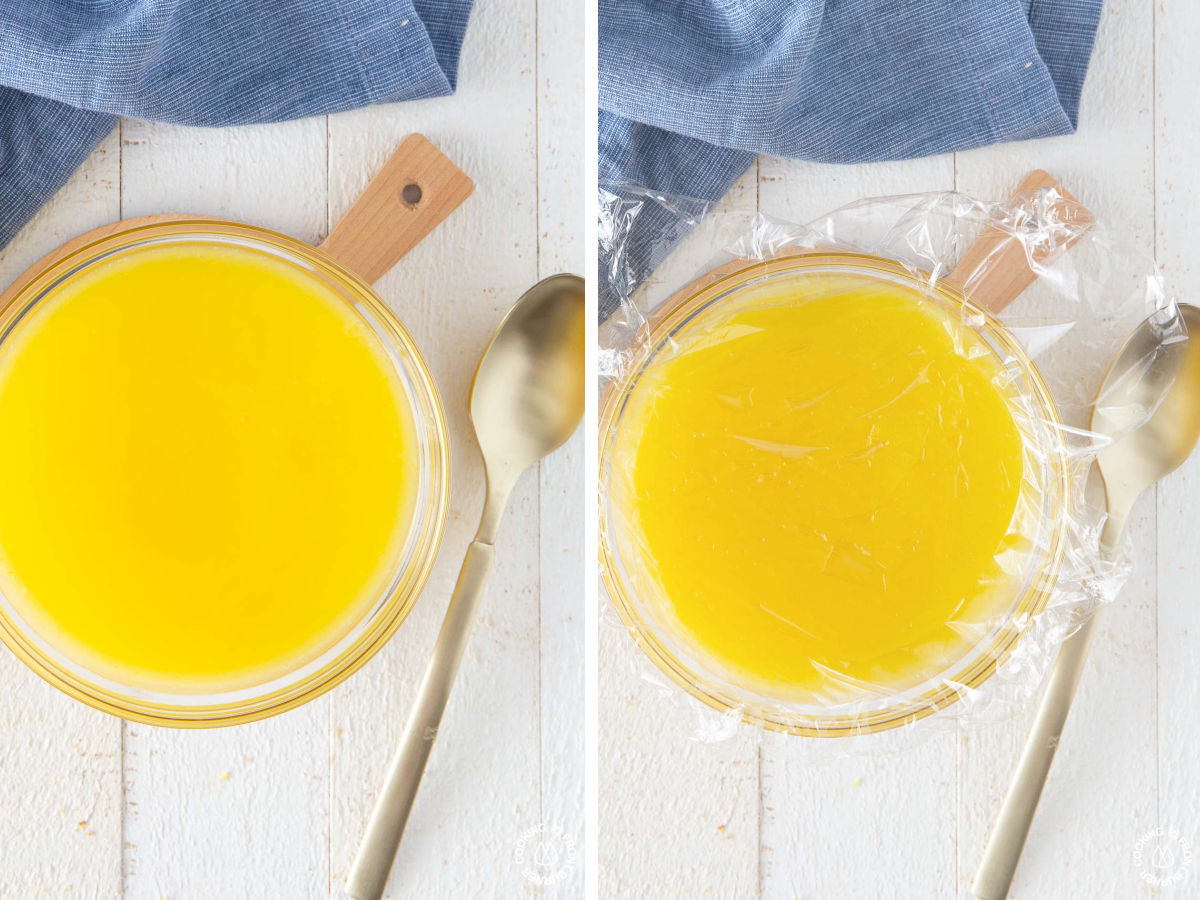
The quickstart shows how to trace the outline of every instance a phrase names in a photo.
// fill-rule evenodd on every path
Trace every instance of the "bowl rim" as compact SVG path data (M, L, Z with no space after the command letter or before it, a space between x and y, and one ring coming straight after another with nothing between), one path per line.
M303 676L293 679L296 670L272 677L266 684L279 686L255 695L255 685L235 689L239 699L182 706L132 696L91 681L46 656L0 604L0 639L26 666L57 689L92 708L138 723L188 729L219 727L261 720L300 706L328 692L360 669L382 648L408 616L426 584L436 561L448 518L450 489L450 440L443 404L430 368L409 331L368 283L317 247L270 229L214 217L169 215L126 220L87 232L39 259L0 294L0 338L52 292L56 280L106 256L131 251L157 239L223 236L263 248L270 247L299 258L338 285L346 302L362 303L380 328L372 329L380 342L412 363L415 385L428 409L413 408L419 425L432 432L433 461L429 473L432 510L421 529L412 562L350 629L368 622L362 633L340 651L336 643L300 669L323 663Z
M625 397L666 334L712 300L768 278L812 268L836 266L883 273L906 280L919 292L938 294L964 309L963 317L981 317L990 336L997 338L1019 360L1021 369L1053 424L1062 425L1064 421L1040 370L997 315L969 301L962 287L891 258L858 251L835 249L814 249L762 260L735 259L699 276L659 304L646 318L636 348L624 361L621 372L603 387L598 418L598 547L601 581L626 630L654 665L693 697L720 713L738 716L743 722L772 731L809 737L844 737L880 732L908 725L956 704L964 691L980 687L1012 654L1025 630L1005 626L954 685L943 681L914 698L862 713L831 715L781 715L754 708L709 683L681 660L652 632L619 575L608 520L606 461L611 458L617 422ZM1036 616L1045 609L1056 582L1066 545L1067 517L1063 511L1051 528L1053 546L1019 603L1010 610L1004 624L1009 626L1016 615ZM1062 462L1067 452L1059 429L1055 428L1052 479L1064 499L1069 495L1069 471Z

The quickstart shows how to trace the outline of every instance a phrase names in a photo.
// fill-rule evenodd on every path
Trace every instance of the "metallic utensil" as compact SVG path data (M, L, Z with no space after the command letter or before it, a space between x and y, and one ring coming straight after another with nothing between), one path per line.
M1182 464L1200 440L1200 322L1200 309L1181 303L1176 307L1186 329L1186 336L1174 317L1158 313L1145 320L1125 343L1106 376L1093 407L1092 431L1113 439L1098 455L1097 464L1104 482L1108 516L1101 538L1101 553L1113 555L1132 506L1139 495ZM972 893L980 900L1005 900L1060 738L1096 626L1095 613L1061 646L1035 721L972 886Z
M541 281L524 294L501 322L483 354L471 388L470 415L485 464L487 479L486 501L478 531L467 553L423 682L347 880L346 893L355 900L377 900L381 897L433 744L491 565L503 509L520 474L566 441L581 421L584 409L584 356L585 312L583 279L573 275L556 275Z

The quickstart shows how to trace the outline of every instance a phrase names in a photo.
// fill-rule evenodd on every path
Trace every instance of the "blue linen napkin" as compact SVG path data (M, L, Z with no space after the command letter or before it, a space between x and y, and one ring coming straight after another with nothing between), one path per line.
M1081 90L1100 13L1100 0L629 0L599 0L599 184L612 203L639 210L625 220L630 232L619 237L619 258L613 260L601 247L600 290L602 313L650 273L683 234L672 224L677 212L652 199L653 194L717 201L761 154L835 163L856 163L917 157L997 143L1071 133L1076 128Z
M2 247L63 183L122 116L207 126L277 121L339 111L377 103L434 97L452 93L471 0L128 0L15 0L0 5L0 243Z

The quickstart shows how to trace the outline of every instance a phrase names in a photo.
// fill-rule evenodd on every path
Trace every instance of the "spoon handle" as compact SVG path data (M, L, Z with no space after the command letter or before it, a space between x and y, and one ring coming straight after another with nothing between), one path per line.
M972 887L972 893L980 900L1003 900L1007 895L1062 733L1095 630L1098 613L1093 613L1078 631L1062 644L1032 729L1002 806Z
M382 895L409 815L464 651L479 600L483 593L494 556L494 545L475 540L468 548L449 607L415 704L392 762L383 788L371 815L345 886L346 894L355 900L378 900Z

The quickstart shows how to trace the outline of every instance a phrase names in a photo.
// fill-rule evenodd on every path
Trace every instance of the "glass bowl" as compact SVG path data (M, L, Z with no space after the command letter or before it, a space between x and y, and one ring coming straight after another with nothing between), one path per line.
M967 301L958 288L889 259L854 253L820 251L752 263L733 263L687 287L656 311L602 399L599 424L600 556L602 581L625 626L652 662L686 691L714 709L768 729L810 736L845 736L897 728L949 706L984 683L1011 652L1032 618L1045 607L1063 555L1067 528L1066 499L1068 473L1060 417L1046 383L1019 343L995 317ZM1009 407L1022 438L1022 484L1014 518L1033 549L1023 554L1015 588L1003 612L988 619L984 635L946 666L922 672L919 682L891 685L843 702L823 702L814 697L784 697L730 671L687 637L664 609L670 605L654 581L653 564L628 533L615 480L620 474L622 437L631 403L657 360L667 358L692 325L710 311L751 308L758 297L778 298L784 289L803 297L806 279L846 276L903 291L938 307L957 324L972 331L1002 366L1012 388Z
M385 587L330 647L285 673L256 684L211 693L150 691L99 675L59 651L22 617L9 599L0 595L0 639L37 674L69 695L97 709L139 722L179 727L209 727L253 721L291 709L326 692L364 665L386 642L409 613L431 570L446 521L449 487L449 443L441 403L428 368L409 333L367 283L309 244L264 229L218 220L162 218L83 236L37 264L6 293L0 313L0 345L11 340L32 309L54 295L57 286L93 265L143 248L196 242L230 246L268 255L327 287L351 309L378 339L401 384L416 427L419 471L413 520L391 563Z

